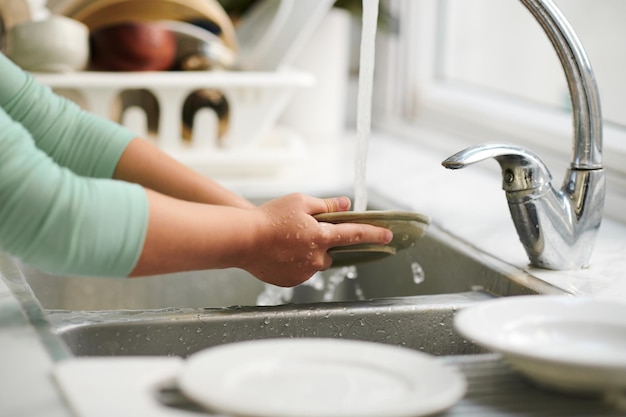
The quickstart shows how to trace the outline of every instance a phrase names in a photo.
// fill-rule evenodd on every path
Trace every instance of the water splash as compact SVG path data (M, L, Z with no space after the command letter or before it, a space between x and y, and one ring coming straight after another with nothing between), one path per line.
M332 273L328 277L325 290L323 294L323 301L332 301L336 299L336 291L339 286L347 279L355 280L358 276L356 267L352 266L348 266L333 270L332 269Z
M310 287L322 294L322 301L332 301L337 299L337 288L347 279L354 280L358 277L357 268L353 266L341 267L343 268L331 269L327 273L317 272L308 280L300 285L304 287ZM274 306L293 302L294 288L287 288L279 287L269 284L265 284L264 290L257 298L257 306ZM362 291L355 282L356 299L362 299Z
M311 278L300 285L302 287L309 287L321 294L322 301L326 302L344 299L343 294L338 294L338 289L345 290L342 286L346 280L353 281L348 288L354 290L352 299L363 300L367 299L358 281L358 269L354 266L347 266L339 268L332 268L325 272L317 272ZM274 306L293 302L295 289L279 287L265 283L264 291L257 298L257 306ZM418 285L425 281L425 272L420 264L415 261L410 261L409 266L411 271L413 282Z
M265 284L263 292L258 295L256 304L259 306L272 306L279 305L291 302L293 298L293 293L294 289L290 288L280 287L269 284Z

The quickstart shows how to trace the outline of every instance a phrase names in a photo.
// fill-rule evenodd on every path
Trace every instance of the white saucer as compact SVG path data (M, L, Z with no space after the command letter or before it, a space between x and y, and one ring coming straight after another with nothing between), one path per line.
M485 302L462 311L455 318L455 326L462 335L493 351L501 353L517 369L539 384L562 391L578 393L600 393L626 389L626 303L582 297L564 296L539 296L507 297Z
M375 343L337 339L304 338L300 339L271 339L237 343L210 348L190 356L179 377L179 388L190 398L214 412L222 412L229 415L265 417L415 417L434 413L450 407L463 397L466 387L464 376L454 368L442 364L429 355L405 348Z

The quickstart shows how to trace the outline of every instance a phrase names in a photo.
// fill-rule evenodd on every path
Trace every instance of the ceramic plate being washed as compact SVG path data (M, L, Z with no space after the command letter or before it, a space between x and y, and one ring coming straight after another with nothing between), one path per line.
M393 240L386 245L361 244L332 248L329 252L333 258L333 266L342 266L380 259L394 254L398 251L415 245L416 241L424 236L429 223L429 218L425 215L409 211L387 210L373 210L358 212L349 211L343 212L322 213L314 216L318 221L336 224L341 223L363 223L388 228L393 232Z
M626 303L582 297L537 295L527 296L507 297L484 302L479 305L462 310L455 317L455 326L462 335L495 352L499 352L517 369L540 385L561 391L586 394L617 391L622 392L626 387Z
M242 342L218 346L191 355L179 376L178 383L184 394L211 411L234 416L261 417L418 417L442 411L450 407L463 397L466 389L466 379L456 368L443 364L430 355L406 348L370 342L317 338L301 339L270 339Z

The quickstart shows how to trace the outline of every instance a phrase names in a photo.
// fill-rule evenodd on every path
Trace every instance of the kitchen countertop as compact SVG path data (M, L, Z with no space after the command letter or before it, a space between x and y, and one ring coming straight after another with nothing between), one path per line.
M377 134L372 137L369 151L367 181L371 189L398 202L399 207L412 209L429 215L433 222L484 251L559 287L571 293L622 299L626 294L626 281L622 279L626 266L623 254L626 247L626 225L605 218L589 268L579 271L547 271L528 267L528 261L510 219L505 197L500 185L499 169L494 165L492 170L477 167L457 172L449 171L440 166L440 161L448 156L389 135ZM0 415L32 417L63 417L71 415L50 377L54 360L64 357L63 347L54 344L48 337L38 305L20 303L31 296L18 269L11 259L0 255L0 369L0 387L3 397L0 407ZM354 139L347 137L332 143L321 143L314 145L314 163L277 181L257 180L223 180L224 184L250 197L275 195L298 191L327 196L330 190L351 191L354 177ZM421 133L432 136L432 131Z

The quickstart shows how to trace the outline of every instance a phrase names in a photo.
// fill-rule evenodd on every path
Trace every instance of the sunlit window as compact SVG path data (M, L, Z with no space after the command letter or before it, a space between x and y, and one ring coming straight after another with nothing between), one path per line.
M446 152L457 152L463 147L487 141L508 142L528 148L540 155L551 169L557 188L571 158L572 140L571 104L564 71L548 38L537 21L519 0L384 0L397 17L399 30L397 35L382 34L377 53L377 114L381 116L380 126L391 127L426 145L433 145L426 135L418 135L411 131L411 126L441 129L449 132L450 144L440 139L436 146ZM599 88L604 124L604 144L603 161L607 174L607 215L626 221L626 56L623 46L626 42L626 26L622 23L626 12L626 0L555 0L580 40L591 62Z
M487 89L558 108L569 109L569 95L561 66L543 31L521 3L514 0L443 0L441 4L441 19L444 26L442 51L439 70L444 80ZM626 39L626 27L623 22L626 11L626 3L622 0L556 0L557 4L575 30L590 58L600 89L605 120L626 127L626 54L623 49Z

